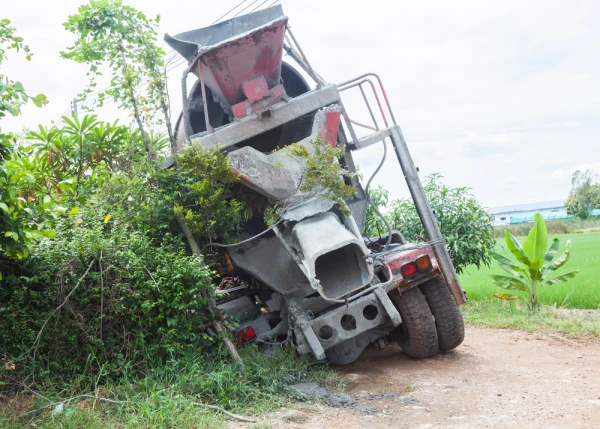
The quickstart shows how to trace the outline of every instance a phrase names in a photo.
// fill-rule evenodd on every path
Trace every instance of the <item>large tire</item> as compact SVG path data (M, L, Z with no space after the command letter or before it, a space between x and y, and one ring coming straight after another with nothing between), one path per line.
M440 351L449 351L457 347L463 342L465 334L465 330L463 317L460 308L456 303L446 283L441 276L439 276L420 285L421 290L425 296L435 320Z
M423 359L431 357L438 353L438 339L434 319L424 295L417 286L400 293L397 289L390 293L390 297L398 310L402 318L402 324L394 331L393 336L398 342L403 351L409 356L416 359Z

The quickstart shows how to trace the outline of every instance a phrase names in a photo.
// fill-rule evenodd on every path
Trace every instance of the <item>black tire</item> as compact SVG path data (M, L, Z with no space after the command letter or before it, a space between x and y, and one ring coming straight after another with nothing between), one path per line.
M434 319L424 295L417 286L400 293L397 289L391 292L389 296L394 303L402 318L402 324L393 332L392 336L398 342L404 353L413 358L418 359L423 359L431 357L438 353L438 339Z
M463 342L465 334L464 322L460 307L455 301L444 279L440 276L430 280L420 285L420 288L424 295L435 320L440 351L449 351L457 347Z

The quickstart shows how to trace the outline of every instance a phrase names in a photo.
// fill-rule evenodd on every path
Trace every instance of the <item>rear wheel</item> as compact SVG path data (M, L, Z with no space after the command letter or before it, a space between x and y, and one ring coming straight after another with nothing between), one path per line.
M438 339L434 319L425 297L417 286L400 293L397 289L393 291L389 295L397 308L402 318L402 324L394 331L392 335L397 341L403 350L407 355L416 359L422 359L432 357L438 353Z
M456 303L446 283L441 276L439 276L420 285L420 289L424 294L435 320L440 351L449 351L460 345L464 341L465 330L463 317L460 308Z

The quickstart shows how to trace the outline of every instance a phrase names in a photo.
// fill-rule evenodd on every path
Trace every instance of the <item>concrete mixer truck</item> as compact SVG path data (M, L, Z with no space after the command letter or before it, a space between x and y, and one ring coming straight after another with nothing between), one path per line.
M178 151L193 143L224 151L245 189L281 208L277 224L268 226L260 212L242 227L239 244L225 248L230 268L216 291L218 307L232 322L238 342L266 348L287 344L316 361L328 361L341 366L355 361L367 346L383 347L397 341L405 354L420 360L457 347L464 339L464 325L460 305L467 302L450 257L380 77L371 72L340 83L326 82L314 69L289 26L281 6L275 6L199 29L165 37L165 41L188 62L182 78L183 109L175 127ZM346 202L350 214L318 192L299 192L304 165L286 154L291 144L305 145L308 151L317 137L322 144L345 148L340 162L348 170L355 173L354 152L377 144L397 159L427 236L417 244L391 228L376 237L365 237L365 217L370 198L354 175L345 178L355 189L355 197ZM354 90L373 120L370 125L351 120L352 110L343 101ZM195 84L188 90L188 75L196 75ZM290 62L281 61L285 54Z

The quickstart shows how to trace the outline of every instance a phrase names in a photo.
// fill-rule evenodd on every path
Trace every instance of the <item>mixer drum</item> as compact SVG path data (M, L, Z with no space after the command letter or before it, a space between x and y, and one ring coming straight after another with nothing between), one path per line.
M236 148L251 146L260 151L267 153L278 147L282 147L299 141L310 135L315 111L262 134L248 139L236 145ZM197 80L190 92L188 99L188 105L191 129L191 135L207 131L200 84ZM288 97L294 98L309 91L310 87L304 78L290 65L283 61L281 71L281 82ZM229 124L232 119L222 106L220 100L214 96L210 87L206 84L207 103L210 123L215 128ZM176 139L180 148L184 146L185 141L182 114L180 114L176 124Z

